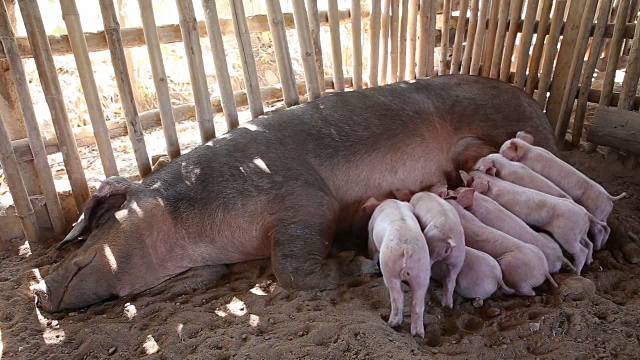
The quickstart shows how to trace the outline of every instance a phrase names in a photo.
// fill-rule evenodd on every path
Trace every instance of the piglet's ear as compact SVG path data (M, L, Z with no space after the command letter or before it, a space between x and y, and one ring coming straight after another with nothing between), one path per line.
M470 208L473 206L474 196L475 190L472 188L466 188L459 190L457 193L457 202L464 208Z
M436 185L435 185L429 190L433 193L437 195L441 198L446 198L448 193L447 190L447 185L445 184L438 184Z
M497 170L495 167L491 167L487 168L485 172L490 175L492 176L496 176Z
M453 190L448 190L446 195L445 199L450 199L454 198L454 200L457 196L456 192L452 191Z
M402 201L410 201L412 196L412 194L410 191L406 190L393 190L392 192L396 199Z
M532 135L524 131L520 131L516 134L516 138L522 140L527 143L533 145L534 141L534 139Z
M473 178L466 172L462 170L459 171L459 172L464 185L466 186L470 186L473 180Z
M369 198L365 203L362 208L365 211L369 214L372 214L377 207L381 204L381 202L375 198L371 197L373 198Z

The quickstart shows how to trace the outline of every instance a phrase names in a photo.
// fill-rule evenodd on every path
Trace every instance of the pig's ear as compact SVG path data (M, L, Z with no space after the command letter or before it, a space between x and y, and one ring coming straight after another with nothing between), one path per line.
M445 257L449 255L457 246L453 239L449 238L448 238L446 243L446 247L444 251L445 255Z
M485 172L490 175L492 176L496 176L497 170L495 167L491 166L492 167L487 168Z
M516 134L516 138L522 140L531 145L533 145L534 141L534 139L532 135L524 131L520 131Z
M110 177L102 182L102 183L95 193L90 197L80 218L65 238L58 244L57 248L60 249L69 244L78 240L79 237L88 235L96 228L105 223L110 216L122 206L126 199L127 193L134 184L122 177Z
M447 185L445 184L438 184L436 185L435 185L429 190L433 193L444 199L445 198L446 198L448 193L447 190Z
M368 199L362 207L363 210L368 214L372 214L377 207L382 203L374 197Z
M392 192L394 196L397 200L404 201L410 201L412 196L412 194L410 191L406 190L393 190Z
M457 196L457 202L464 208L470 208L473 206L474 196L475 190L472 188L465 188L458 191Z
M445 198L446 199L456 198L457 196L456 192L451 190L448 190Z
M472 176L471 176L466 172L462 170L459 171L459 172L464 185L469 187L473 180Z
M488 181L484 179L479 179L475 181L474 181L472 185L472 188L476 191L481 194L485 194L489 191L489 187L490 185Z

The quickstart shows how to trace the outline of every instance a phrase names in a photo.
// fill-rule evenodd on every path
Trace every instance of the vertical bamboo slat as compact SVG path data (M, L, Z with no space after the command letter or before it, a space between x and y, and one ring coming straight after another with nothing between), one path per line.
M429 16L427 20L426 47L427 52L426 65L426 76L429 77L434 75L434 59L436 27L437 5L437 1L431 0L428 8L429 12Z
M320 24L317 0L307 0L308 17L310 28L311 38L314 50L316 65L316 71L318 78L319 85L321 93L325 91L324 69L320 37Z
M521 35L519 52L517 56L516 71L514 81L514 85L519 88L524 89L525 87L526 74L529 61L529 55L534 31L534 27L539 4L539 0L528 0L525 15L523 30Z
M541 73L538 85L538 91L536 95L536 100L543 109L545 106L547 95L551 81L551 76L554 68L553 65L558 51L557 47L563 24L563 15L565 11L567 0L556 0L553 12L550 31L547 42L545 45L544 56Z
M13 151L8 133L1 115L0 116L0 166L2 166L10 192L15 205L17 215L20 220L26 239L31 243L37 243L40 239L40 232L36 220L35 214L22 178L20 174L16 157Z
M23 115L25 128L28 136L28 140L34 160L36 172L45 198L49 216L53 229L56 234L60 235L65 231L66 224L51 172L50 166L47 159L47 155L31 98L30 92L16 40L7 11L3 3L0 7L0 38L8 61L21 111Z
M232 16L232 20L234 25L234 31L238 45L241 63L243 71L245 87L247 91L247 97L252 118L256 118L264 113L255 61L252 49L250 35L247 23L243 4L241 0L230 0L229 3Z
M328 0L328 16L331 39L333 66L333 75L334 89L337 91L344 91L344 76L342 66L342 55L340 39L339 18L337 0Z
M618 107L620 109L629 110L633 110L635 97L637 92L638 83L640 75L640 22L636 21L634 35L631 47L629 54L629 58L627 68L623 82ZM625 165L626 169L634 169L638 163L638 154L631 153L626 160ZM638 11L635 8L633 10ZM620 149L624 151L625 149Z
M472 75L478 75L482 58L482 53L486 35L486 28L487 16L489 4L489 0L482 0L479 13L476 32L474 45L473 49L470 73Z
M398 60L398 80L401 81L405 79L406 65L407 43L408 17L408 8L409 0L402 0L402 14L401 18L399 36L400 36L399 43L400 46Z
M471 65L472 57L478 25L479 9L479 0L471 0L470 20L469 24L469 28L467 34L467 38L466 45L464 51L461 70L460 73L463 74L469 74Z
M397 82L398 78L398 67L399 37L399 9L400 7L399 0L391 0L390 32L390 40L391 44L390 51L390 61L391 65L390 70L390 82Z
M449 46L449 31L451 12L451 0L443 0L443 8L441 38L441 44L440 46L441 54L438 74L441 75L447 74L449 70L447 67L447 58Z
M502 60L500 67L500 81L509 81L509 78L511 69L512 57L514 50L516 38L518 31L518 27L521 17L521 13L523 2L523 0L513 0L511 3L511 9L509 19L509 28L505 42Z
M369 86L371 87L378 86L378 74L380 50L380 25L381 9L379 0L372 0L371 8L369 33L370 41L369 68L368 66Z
M221 105L223 110L228 130L239 127L239 120L228 69L223 40L220 28L218 15L215 0L202 0L202 5L204 12L208 36L213 57L214 65L216 72L221 101Z
M130 80L126 63L125 55L120 32L120 28L113 0L101 0L99 1L102 14L105 32L110 53L123 110L126 119L129 136L133 149L140 176L143 177L151 173L151 166L144 139L144 135L133 96L133 91Z
M387 75L388 65L389 40L390 22L390 0L382 0L381 30L381 41L380 58L379 83L383 85L388 83Z
M308 100L314 100L320 97L320 87L318 81L315 56L310 31L304 0L294 0L293 5L294 19L299 41L300 49L305 76L305 83L307 91Z
M460 64L462 56L463 48L463 43L465 35L465 29L466 17L468 6L468 0L460 0L459 5L459 15L458 17L455 35L453 52L452 57L450 73L453 74L458 74L460 70Z
M119 175L110 140L109 131L107 126L95 80L90 58L80 19L74 2L61 1L62 11L75 61L78 69L78 73L86 102L88 112L103 168L106 177L115 176ZM28 13L24 14L25 20L25 27L33 21L33 3L28 6L23 6Z
M286 31L284 25L284 20L280 6L279 0L266 0L269 26L273 40L276 58L276 62L280 77L280 82L282 86L284 100L285 106L290 107L299 104L299 97L289 50L286 35Z
M408 23L409 51L408 57L407 59L406 74L405 78L410 79L416 79L416 63L417 37L418 3L419 0L409 0L408 11ZM374 4L378 0L373 0ZM373 19L373 10L371 16Z
M486 35L486 39L484 53L484 59L482 65L482 71L481 75L484 77L489 77L491 69L491 64L493 56L497 32L499 17L500 4L501 0L491 0L491 12L490 12L488 29Z
M158 100L158 106L168 155L170 159L174 159L180 156L180 147L177 136L174 117L172 109L166 74L153 11L152 0L138 0L145 39L155 87Z
M496 32L493 55L490 68L490 78L499 79L500 73L501 61L503 56L506 32L508 21L508 17L510 10L510 0L501 0L500 4L498 26Z
M605 77L602 87L602 91L599 104L605 106L609 106L613 92L616 71L621 49L624 39L624 30L629 9L629 1L621 1L616 17L613 36L610 42L610 46Z
M352 0L351 12L352 34L353 58L353 88L358 89L362 88L362 72L363 60L361 33L362 18L361 13L360 0Z
M542 6L539 25L538 26L538 31L536 37L536 42L531 54L531 61L529 67L529 74L526 81L526 92L532 97L536 88L539 75L540 64L542 59L546 36L548 33L548 28L550 20L550 16L553 3L553 0L542 0L544 1Z

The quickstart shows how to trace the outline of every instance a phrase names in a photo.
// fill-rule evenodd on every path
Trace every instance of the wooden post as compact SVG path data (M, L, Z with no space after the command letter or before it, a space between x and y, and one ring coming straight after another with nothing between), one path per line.
M68 1L61 1L62 11L74 57L78 70L78 74L80 79L90 119L95 137L103 168L106 177L115 176L119 175L109 136L109 131L105 119L100 98L95 80L91 62L81 23L77 9L74 2ZM24 7L27 12L31 12L33 8L33 4L27 5L25 1L21 1L21 8ZM33 22L32 16L23 16L25 19L25 25Z
M493 56L495 43L497 34L499 12L500 8L500 0L491 0L491 10L489 18L489 24L488 29L486 35L486 40L484 50L484 59L482 65L482 71L481 75L484 77L489 77L491 69L491 64Z
M640 22L636 21L636 25L633 40L629 54L629 58L626 72L624 78L620 95L620 99L617 108L623 110L633 110L633 104L637 90L640 73ZM625 161L625 168L632 169L637 166L637 154L631 153ZM623 148L622 148L622 150L628 150Z
M613 36L610 42L610 46L607 63L607 68L605 74L605 78L602 87L602 93L600 101L600 105L608 104L611 98L615 81L615 76L622 46L624 39L624 29L625 27L629 9L629 1L622 0L619 5L618 12L616 16L614 31Z
M273 40L277 66L280 77L280 82L283 88L283 93L285 106L289 107L294 106L299 104L299 97L297 92L295 79L289 51L283 17L279 2L279 0L266 0L267 12Z
M16 208L16 213L21 222L26 239L31 243L37 243L40 239L40 233L34 211L18 168L18 163L12 148L11 143L4 121L0 114L0 163L5 174L7 183Z
M567 78L568 80L564 88L564 90L555 131L556 139L559 147L563 147L569 123L570 117L578 90L578 84L586 52L590 37L590 32L594 19L596 7L598 0L586 0L583 13L579 32L575 42L573 54Z
M344 78L342 66L342 55L340 37L339 20L337 0L328 0L328 15L331 39L333 67L333 79L336 91L344 91Z
M454 41L454 45L452 57L450 73L453 74L458 74L460 70L461 61L463 49L463 43L465 35L465 30L466 16L468 8L468 0L460 0L459 14L458 18L457 23Z
M158 106L164 134L167 153L170 159L174 159L180 156L180 146L178 141L174 118L168 86L168 83L161 51L152 4L152 0L138 0L143 28L155 87L158 100Z
M370 40L369 69L368 67L369 85L371 87L378 86L378 73L380 50L380 25L381 9L379 0L372 0L371 9L369 34Z
M545 107L547 96L551 81L551 76L554 69L554 63L558 49L557 47L563 24L563 18L567 2L567 0L556 0L551 22L551 26L548 39L545 47L544 56L540 78L538 84L538 91L536 95L536 100L543 109Z
M361 33L362 20L361 11L360 0L352 0L351 13L352 35L353 57L353 85L354 89L358 89L362 88L362 69L363 59Z
M498 24L495 41L493 55L491 62L490 69L490 78L498 79L500 75L500 71L501 61L503 55L505 38L506 34L508 17L510 8L510 0L501 0L500 4Z
M479 8L479 0L471 0L471 12L470 17L469 28L467 34L467 38L466 45L464 51L461 70L460 73L463 74L469 74L470 70L473 51L475 43L475 39L478 26Z
M511 69L512 55L513 55L516 37L518 33L518 28L521 16L523 0L513 0L511 3L511 8L509 20L509 28L505 42L505 46L500 67L500 80L508 82Z
M436 27L436 15L437 1L431 0L429 3L429 16L427 20L426 47L427 52L426 65L426 76L429 77L435 75L434 70L435 45Z
M400 40L399 46L400 45L398 60L398 73L397 77L400 82L405 79L406 66L407 42L408 18L408 8L409 0L402 0L402 11L399 34ZM357 1L359 0L352 0Z
M391 65L390 72L390 83L397 82L398 78L398 67L399 37L399 24L400 20L399 11L400 5L399 0L391 0L390 32L390 40L391 44L390 51L390 61Z
M315 55L316 67L320 91L324 92L325 88L324 71L320 35L320 24L317 0L307 0L308 16L310 27L311 37ZM372 1L376 2L379 0L374 0Z
M536 21L536 17L539 4L539 0L528 0L525 15L523 30L521 35L519 52L517 56L516 70L515 72L514 85L521 89L525 89L525 84L528 62L529 64L529 56L534 30L534 26Z
M296 27L305 76L305 81L307 92L308 100L314 100L320 97L320 87L318 81L318 77L315 57L306 9L304 0L293 0L293 8Z
M143 178L151 172L151 166L145 143L143 130L140 123L127 68L125 56L120 33L120 29L114 3L113 0L100 0L100 6L102 14L105 32L107 38L113 67L118 87L123 110L128 124L129 136L133 149L140 176Z
M22 63L16 41L15 36L6 7L3 2L0 11L0 40L4 48L10 68L20 107L23 115L25 127L28 137L28 141L33 154L35 167L46 202L48 214L55 234L60 235L66 230L66 225L63 212L58 198L51 171L32 101L27 80Z
M388 63L389 42L390 14L390 0L382 0L382 4L381 27L381 41L380 64L380 71L379 83L383 85L388 83L387 75Z
M473 48L472 58L470 72L471 75L479 75L480 66L482 58L482 53L486 35L486 30L487 16L489 4L489 0L482 0L480 7L479 15L477 24L477 28L475 36L475 40Z
M228 131L239 126L238 114L233 94L233 90L230 79L226 57L215 0L202 0L202 4L204 12L208 36L213 57L214 65L216 72L221 101Z
M447 58L449 46L449 31L451 12L451 0L444 0L443 3L442 28L441 33L441 43L440 47L441 53L440 62L438 71L439 75L443 75L448 73L449 69L447 67Z
M405 78L410 79L416 79L416 61L417 39L418 0L409 0L408 11L408 22L409 44L409 54L407 60L406 74ZM373 8L372 10L370 18L373 22ZM377 0L371 0L376 4Z
M257 71L252 49L250 35L247 23L243 4L241 0L230 0L229 3L232 16L232 20L234 25L234 31L237 41L244 77L245 88L247 89L247 95L252 118L256 118L264 113L263 105L260 93Z
M37 3L33 0L28 8L24 6L25 12L31 11L30 21L25 21L25 26L29 34L29 39L32 49L38 73L45 97L52 116L52 120L61 151L63 159L72 190L77 209L81 210L90 195L88 186L75 140L69 121L62 92L56 71L56 67L50 50L41 16L38 16ZM68 1L62 0L61 6Z
M543 2L535 45L531 54L531 61L529 67L529 73L526 82L526 90L532 97L536 88L539 75L540 64L542 59L546 36L548 33L548 28L550 20L550 16L553 3L553 0L543 0Z

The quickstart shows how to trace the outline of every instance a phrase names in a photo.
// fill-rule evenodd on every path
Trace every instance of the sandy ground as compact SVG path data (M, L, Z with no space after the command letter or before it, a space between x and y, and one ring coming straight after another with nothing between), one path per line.
M388 295L381 277L361 278L335 290L318 292L287 292L276 284L268 260L233 265L228 269L212 267L190 271L141 294L104 303L77 312L62 314L40 314L23 289L32 269L61 261L72 249L60 253L47 246L30 250L19 240L13 240L11 249L0 255L0 334L2 341L1 355L7 359L89 359L104 358L125 359L143 356L153 359L376 359L446 358L463 359L514 358L518 357L548 359L637 358L640 347L640 266L617 262L608 250L596 252L594 264L586 267L582 278L563 272L554 276L560 287L556 290L545 284L537 290L538 296L529 298L496 295L482 304L456 296L454 310L443 310L439 304L441 287L432 282L425 319L427 337L415 340L410 334L407 306L405 312L405 322L397 329L391 329L386 323L390 310ZM598 154L589 155L576 150L562 154L564 158L615 194L626 191L633 196L618 202L612 216L622 220L633 232L640 233L640 171L626 172L619 163L609 164Z

